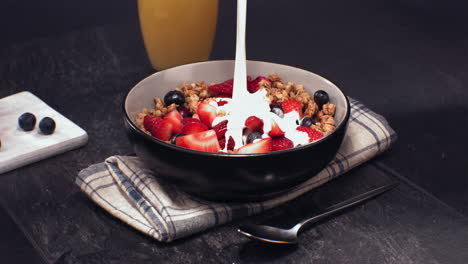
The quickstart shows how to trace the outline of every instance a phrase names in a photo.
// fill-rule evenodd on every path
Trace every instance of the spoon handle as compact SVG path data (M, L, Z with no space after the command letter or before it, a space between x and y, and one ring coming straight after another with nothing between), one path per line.
M310 218L305 219L298 223L295 227L299 232L299 229L308 224L314 223L320 220L333 214L361 203L377 196L396 187L400 183L396 182L397 183L388 184L367 192L341 202L331 206L322 211L317 215Z
M234 77L234 87L233 92L234 94L239 93L239 91L247 91L246 75L247 77L246 62L246 51L245 44L246 24L247 0L237 0L237 25L236 48L235 60ZM233 94L233 98L235 97Z

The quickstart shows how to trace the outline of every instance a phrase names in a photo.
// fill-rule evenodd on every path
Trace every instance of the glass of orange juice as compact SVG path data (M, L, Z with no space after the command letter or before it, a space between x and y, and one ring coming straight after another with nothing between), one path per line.
M146 50L152 66L157 70L162 70L179 65L195 62L208 60L211 52L213 40L215 36L218 11L218 0L138 0L138 6L141 29Z

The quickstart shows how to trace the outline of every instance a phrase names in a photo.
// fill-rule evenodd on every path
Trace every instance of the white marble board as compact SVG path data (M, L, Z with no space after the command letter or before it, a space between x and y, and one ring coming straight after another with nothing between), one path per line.
M0 138L1 142L0 153L0 174L17 168L79 147L87 143L88 135L84 130L56 111L30 92L21 92L16 94L0 99ZM36 125L34 130L27 132L18 127L18 117L25 112L32 112L36 117ZM56 129L54 133L50 135L45 135L40 132L38 125L40 120L47 116L53 118L56 123Z

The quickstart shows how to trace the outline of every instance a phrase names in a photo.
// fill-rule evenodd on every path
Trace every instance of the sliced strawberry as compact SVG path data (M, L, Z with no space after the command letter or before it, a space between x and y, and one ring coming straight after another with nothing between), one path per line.
M209 130L208 129L208 127L200 121L196 119L190 118L194 120L186 121L185 123L182 127L181 132L186 135L193 134L205 131ZM195 120L197 121L192 121Z
M224 100L221 100L217 102L218 107L219 106L222 106L228 103L228 102Z
M183 118L181 121L182 127L190 123L200 123L202 122L198 119L191 117L193 118Z
M215 130L218 139L221 139L225 137L225 134L227 130L227 126L228 120L224 120L213 127L213 130Z
M154 137L159 139L165 141L169 140L172 135L172 123L163 119L159 117L150 116L146 115L144 119L144 125L145 129L151 133Z
M208 127L202 123L199 119L191 118L185 118L181 120L182 128L181 132L184 134L191 134L200 132L208 130Z
M167 120L163 120L160 122L158 122L153 125L153 127L152 131L150 131L152 135L156 138L164 141L168 141L172 136L172 132L173 126L171 122Z
M299 113L299 117L302 118L302 103L299 101L291 99L287 99L289 100L285 100L281 105L285 114L291 112L291 111L295 111Z
M229 80L222 83L217 84L209 86L208 89L210 91L214 93L219 95L223 95L228 97L232 97L233 91L233 80Z
M232 137L229 137L229 139L227 147L228 150L233 150L235 145L235 143ZM219 144L222 150L223 149L224 149L226 143L226 139L224 138L220 139L219 140Z
M181 136L176 139L176 145L194 150L209 152L220 152L220 146L216 134L215 130L209 130L189 135Z
M144 128L152 134L153 126L158 123L162 122L163 119L159 117L152 116L146 115L144 118L144 123L143 121Z
M264 86L271 86L271 81L267 78L262 76L258 76L256 79L251 81L248 78L247 87L247 88L250 93L254 93L260 89L260 87ZM269 84L266 85L265 82Z
M198 114L196 113L192 115L192 118L200 120L200 118Z
M242 154L246 154L263 153L270 152L272 147L272 139L270 138L265 138L258 141L245 145L239 149L237 153Z
M297 128L298 131L306 132L308 134L309 138L309 142L312 142L323 137L323 134L309 127L299 126Z
M255 116L251 116L247 118L245 122L245 127L246 127L252 131L256 131L263 132L263 124L264 126L263 120Z
M281 129L277 123L272 119L271 122L272 122L272 126L270 132L269 131L269 136L273 137L277 136L281 136L284 135L285 132L282 130Z
M287 149L293 148L294 145L292 141L289 139L283 136L279 137L272 138L272 151L282 150Z
M208 102L204 101L202 102L200 102L197 109L197 112L201 121L206 125L210 128L213 121L216 117L216 107L209 104Z
M172 131L174 134L181 133L182 128L182 124L181 122L183 118L179 111L178 110L174 110L168 113L164 116L164 120L165 120L169 121L172 125Z

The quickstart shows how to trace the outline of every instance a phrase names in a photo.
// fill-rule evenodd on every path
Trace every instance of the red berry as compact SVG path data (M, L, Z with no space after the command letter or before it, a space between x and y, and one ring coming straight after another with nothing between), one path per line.
M241 154L245 154L264 153L269 152L271 151L272 143L272 138L265 138L255 142L245 145L239 149L237 153Z
M235 143L232 137L230 137L228 142L227 149L228 150L233 150L235 145ZM224 138L220 139L219 140L219 144L221 149L224 149L226 143L226 139Z
M269 136L273 137L277 136L281 136L284 135L285 132L281 130L281 129L277 123L272 119L271 122L272 122L272 126L270 132L269 131Z
M208 87L208 90L216 94L223 95L228 97L232 97L233 91L233 80L229 80L222 83L212 85Z
M287 99L289 100L285 100L281 105L285 114L291 112L291 111L295 111L299 113L299 117L302 118L302 103L299 101L291 99Z
M172 125L169 121L165 121L165 120L159 117L149 116L148 115L144 117L144 126L146 130L150 132L150 134L159 139L166 141L172 136ZM169 129L170 131L167 130Z
M204 101L202 102L200 102L198 106L197 111L199 117L202 122L209 127L211 127L213 121L216 117L217 111L216 112L216 107L209 104L208 102Z
M217 102L218 107L219 106L222 106L228 103L228 102L224 100L221 100Z
M181 133L182 128L182 124L181 122L183 118L181 114L180 114L178 110L174 110L168 113L164 116L164 120L165 120L169 121L172 125L173 133L176 134Z
M263 120L255 116L251 116L247 118L245 122L245 127L246 127L252 131L256 131L263 132L263 124L264 126Z
M163 122L159 122L154 125L153 124L153 129L154 130L150 131L155 138L165 141L168 141L172 136L172 131L173 127L172 123L166 120L161 121Z
M294 146L293 142L289 139L283 136L279 137L272 138L272 151L282 150L287 149L293 148Z
M224 138L225 134L227 130L227 126L228 120L224 120L213 127L213 131L214 129L217 135L217 138L220 139Z
M271 86L271 81L267 78L262 76L258 76L256 79L251 81L248 78L247 88L250 93L254 93L259 90L260 87L265 85L264 82L268 83L268 86Z
M323 137L323 134L309 127L299 126L296 129L299 131L306 132L308 134L309 138L309 142L312 142Z
M144 121L143 124L145 129L151 133L152 129L153 131L153 126L157 123L163 122L162 121L163 119L159 117L152 116L147 115L144 117Z
M197 133L208 130L208 127L199 120L198 119L190 118L186 118L182 120L182 127L181 132L186 135L191 134Z
M271 101L270 106L271 107L274 105L278 105L280 104L276 101Z
M194 150L209 152L220 152L220 146L214 130L205 131L189 135L181 136L176 139L176 145Z

